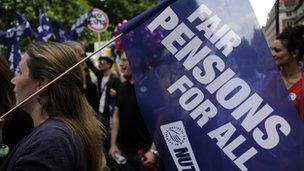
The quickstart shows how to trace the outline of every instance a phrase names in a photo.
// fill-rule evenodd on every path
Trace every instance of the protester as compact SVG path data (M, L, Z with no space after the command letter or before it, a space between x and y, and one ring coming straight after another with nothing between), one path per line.
M304 121L304 73L300 69L298 63L303 58L304 52L304 26L296 26L292 27L288 27L283 30L283 32L278 35L273 43L271 48L272 50L272 54L278 67L285 85L289 92L290 97L299 114L300 118Z
M21 110L17 110L5 120L2 131L2 134L0 134L0 141L2 144L0 148L1 153L0 154L0 163L1 165L8 155L2 153L2 149L5 152L11 152L20 140L24 137L32 130L33 126L33 122L31 118L28 114ZM13 90L13 85L9 82L13 77L8 65L4 56L0 56L0 92L0 113L1 115L5 113L11 109L15 104L15 98Z
M97 78L98 96L97 94L98 103L97 118L101 121L105 128L106 140L105 138L104 145L105 151L109 151L110 141L109 143L110 135L110 119L112 116L116 95L121 83L120 79L113 73L112 74L111 67L112 67L114 63L114 59L110 57L106 57L102 56L98 58L99 62L99 69L89 60L87 61L87 65L93 72L96 76ZM112 168L112 165L108 155L106 153L107 165L110 168Z
M121 170L144 170L148 169L152 165L156 163L157 157L157 151L145 124L138 105L135 94L134 84L132 78L131 70L128 62L125 53L123 53L121 59L120 67L123 75L127 81L123 83L117 95L117 103L114 111L113 118L111 134L111 144L109 153L112 158L116 158L119 153L127 159L127 163L121 166ZM142 150L143 152L142 156L138 153Z
M106 131L110 129L110 116L112 115L113 107L113 103L115 103L115 100L117 92L121 84L120 80L116 75L112 73L111 68L112 67L114 63L114 59L110 57L101 56L100 58L99 56L99 69L95 67L92 61L88 60L87 63L88 67L93 71L97 78L98 96L99 102L98 113L98 117L103 124L104 124Z
M29 113L34 122L35 127L29 135L19 143L17 148L11 154L1 167L1 170L11 171L12 170L45 170L60 171L58 170L71 171L79 170L83 171L88 170L98 171L102 170L105 165L102 144L102 129L100 124L94 116L94 112L82 92L82 85L81 68L79 65L59 80L55 82L38 95L35 96L20 107L28 113ZM79 58L71 48L62 44L49 42L45 43L40 42L29 45L19 65L20 70L20 74L13 78L11 82L15 85L15 93L17 104L32 94L78 62Z
M97 86L92 82L88 67L84 64L83 65L83 80L84 78L83 88L85 91L86 96L88 101L95 111L96 112L98 112L98 106L99 104L97 90ZM67 41L63 43L73 48L76 53L80 58L84 58L86 56L84 48L82 44L75 41Z

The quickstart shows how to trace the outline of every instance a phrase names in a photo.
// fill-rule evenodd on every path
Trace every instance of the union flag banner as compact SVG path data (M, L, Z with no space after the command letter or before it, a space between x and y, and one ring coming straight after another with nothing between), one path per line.
M136 91L137 98L142 114L167 170L260 170L283 170L304 170L304 138L303 125L300 121L297 113L292 104L270 52L262 32L259 27L253 11L248 0L178 0L146 20L123 37L123 45L130 63Z

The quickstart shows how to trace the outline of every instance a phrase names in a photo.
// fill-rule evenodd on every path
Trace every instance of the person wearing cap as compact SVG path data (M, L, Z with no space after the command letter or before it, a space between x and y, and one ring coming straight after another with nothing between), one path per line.
M95 67L91 60L87 60L87 65L93 72L96 75L97 81L98 96L99 102L97 117L102 123L103 124L105 129L105 133L107 137L110 137L110 118L112 114L113 108L115 101L116 95L118 90L121 85L121 82L119 78L113 73L112 74L111 68L114 63L114 59L112 57L100 56L98 60L99 62L99 69ZM109 150L109 141L106 141L111 138L106 138L106 139L105 143L104 141L105 150Z
M87 62L88 67L91 69L96 76L97 80L98 94L99 103L98 112L98 118L102 121L107 131L109 128L109 120L112 110L113 110L111 105L115 102L116 93L119 88L121 84L121 82L119 78L113 73L112 73L111 69L114 63L114 59L112 57L100 56L98 60L99 62L99 68L95 67L93 63L89 60Z

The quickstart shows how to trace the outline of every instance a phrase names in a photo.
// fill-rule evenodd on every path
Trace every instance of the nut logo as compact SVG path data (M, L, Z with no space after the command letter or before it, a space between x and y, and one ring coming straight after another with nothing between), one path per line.
M165 137L168 142L173 145L178 146L183 144L185 140L185 135L184 131L181 128L174 126L170 127L165 133Z

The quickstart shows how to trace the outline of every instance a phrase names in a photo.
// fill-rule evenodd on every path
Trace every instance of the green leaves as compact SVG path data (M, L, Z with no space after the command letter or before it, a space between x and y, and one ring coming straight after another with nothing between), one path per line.
M35 31L39 23L39 8L43 8L46 13L47 17L51 20L56 20L61 22L66 32L70 29L78 17L87 12L93 7L98 8L102 10L107 13L109 18L110 24L108 30L104 32L100 33L101 40L106 40L112 38L112 32L115 26L124 19L130 19L146 9L159 0L0 0L0 31L4 31L13 26L17 18L15 11L17 10L27 18L31 25ZM93 32L86 28L79 39L87 44L91 44L97 40L97 33ZM21 45L23 47L28 44L28 42L32 40L26 39L27 40L22 40Z

